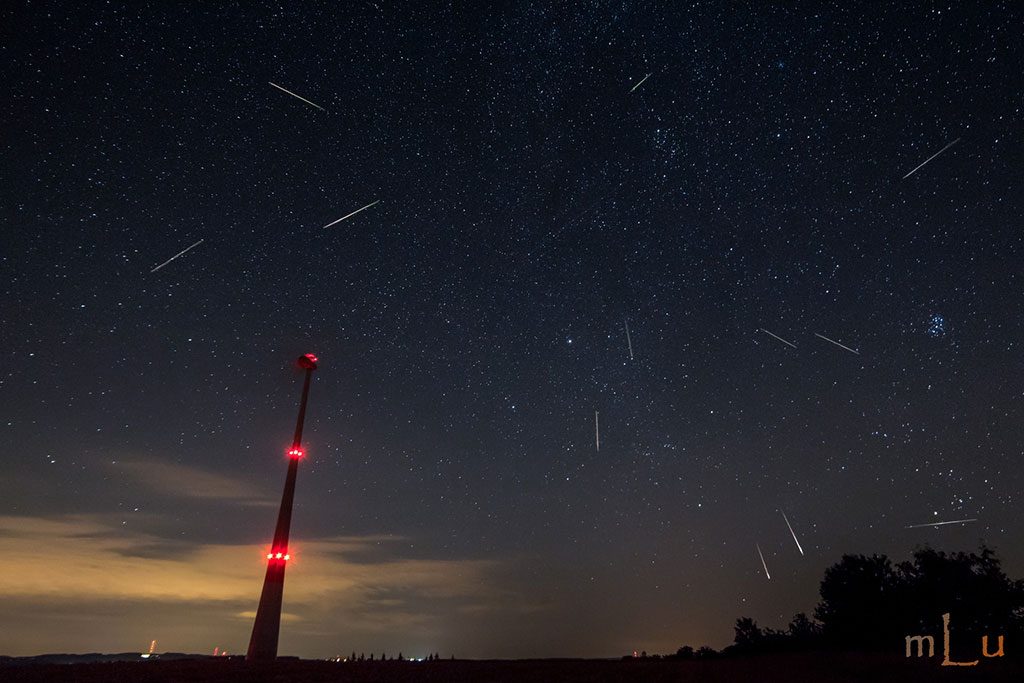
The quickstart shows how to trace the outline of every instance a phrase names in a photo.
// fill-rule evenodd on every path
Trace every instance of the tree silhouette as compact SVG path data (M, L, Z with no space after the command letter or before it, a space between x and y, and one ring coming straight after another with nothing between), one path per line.
M795 615L789 625L786 633L791 640L793 645L793 649L800 650L810 649L816 646L820 639L822 631L821 625L809 619L805 613L802 612Z
M840 562L828 568L820 586L821 601L815 611L815 616L822 624L822 632L826 642L834 646L850 648L885 649L900 641L907 632L907 592L904 580L885 556L844 555Z
M734 628L734 643L722 652L729 655L817 649L823 647L857 650L899 650L907 635L932 634L941 638L943 613L951 614L953 641L977 643L981 635L1005 635L1009 641L1024 637L1024 580L1013 581L1006 576L993 550L982 545L977 553L947 553L926 547L917 549L909 561L894 565L885 555L844 555L840 561L827 569L820 585L820 602L814 612L817 623L803 613L796 614L785 631L763 629L749 616L738 619ZM674 657L684 658L682 647Z
M814 615L821 621L823 635L831 645L848 649L890 649L907 635L941 632L942 614L949 613L957 633L974 640L986 633L996 634L1021 633L1024 625L1024 582L1011 580L1005 575L993 550L982 545L978 553L947 553L926 547L914 551L913 560L894 567L885 556L844 556L840 562L827 570L820 589L821 601Z
M752 652L760 648L764 639L764 634L753 619L748 617L738 618L734 630L734 644L737 649L749 652Z
M928 608L913 615L912 624L919 632L935 630L943 613L950 613L956 631L974 640L987 633L1021 633L1024 611L1024 584L1010 580L1002 570L998 559L990 548L982 546L977 554L960 552L949 554L926 547L915 551L912 562L901 563L900 569L906 580L910 603Z

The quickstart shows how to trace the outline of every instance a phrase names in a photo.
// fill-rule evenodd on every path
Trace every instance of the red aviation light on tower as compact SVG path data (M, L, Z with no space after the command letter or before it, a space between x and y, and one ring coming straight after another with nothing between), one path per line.
M318 359L316 355L307 353L298 358L298 364L302 369L313 370L317 369Z
M291 447L287 452L288 456L293 459L300 459L305 455L303 449L296 447Z
M272 561L287 561L291 560L291 556L289 552L285 551L278 551L274 552L268 552L265 559Z

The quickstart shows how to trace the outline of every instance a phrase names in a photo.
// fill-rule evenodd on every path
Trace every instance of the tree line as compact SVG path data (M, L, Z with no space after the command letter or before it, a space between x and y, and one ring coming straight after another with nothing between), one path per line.
M737 619L734 629L734 643L719 652L707 647L683 646L670 659L702 659L723 656L833 649L868 651L902 652L907 635L942 633L942 614L950 613L956 637L977 643L982 635L1005 635L1007 642L1021 642L1024 631L1024 580L1011 580L1005 573L994 551L983 544L978 551L948 553L927 547L916 550L910 561L894 563L884 555L844 555L840 561L827 569L820 585L820 599L812 619L803 613L796 614L785 629L762 628L749 616Z

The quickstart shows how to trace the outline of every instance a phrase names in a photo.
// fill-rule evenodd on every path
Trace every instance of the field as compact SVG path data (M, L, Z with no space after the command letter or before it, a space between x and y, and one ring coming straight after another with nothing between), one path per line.
M382 662L336 663L311 660L280 661L270 665L254 666L238 660L192 660L88 663L65 665L40 665L0 668L0 680L26 682L72 681L79 683L118 681L148 683L169 683L173 681L266 682L437 683L463 682L510 683L605 683L632 681L726 683L749 681L757 683L844 682L984 681L1005 682L1024 680L1024 662L1011 658L983 660L975 667L940 667L940 658L919 660L871 655L818 653L797 655L781 655L701 661L644 660L445 660L434 662Z

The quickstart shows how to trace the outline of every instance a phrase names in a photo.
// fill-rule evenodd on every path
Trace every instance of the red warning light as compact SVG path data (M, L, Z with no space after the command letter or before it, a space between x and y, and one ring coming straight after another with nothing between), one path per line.
M288 456L294 459L298 459L304 456L304 452L301 448L293 447L286 452Z
M304 354L298 358L298 364L302 369L313 370L317 369L318 359L314 354Z

